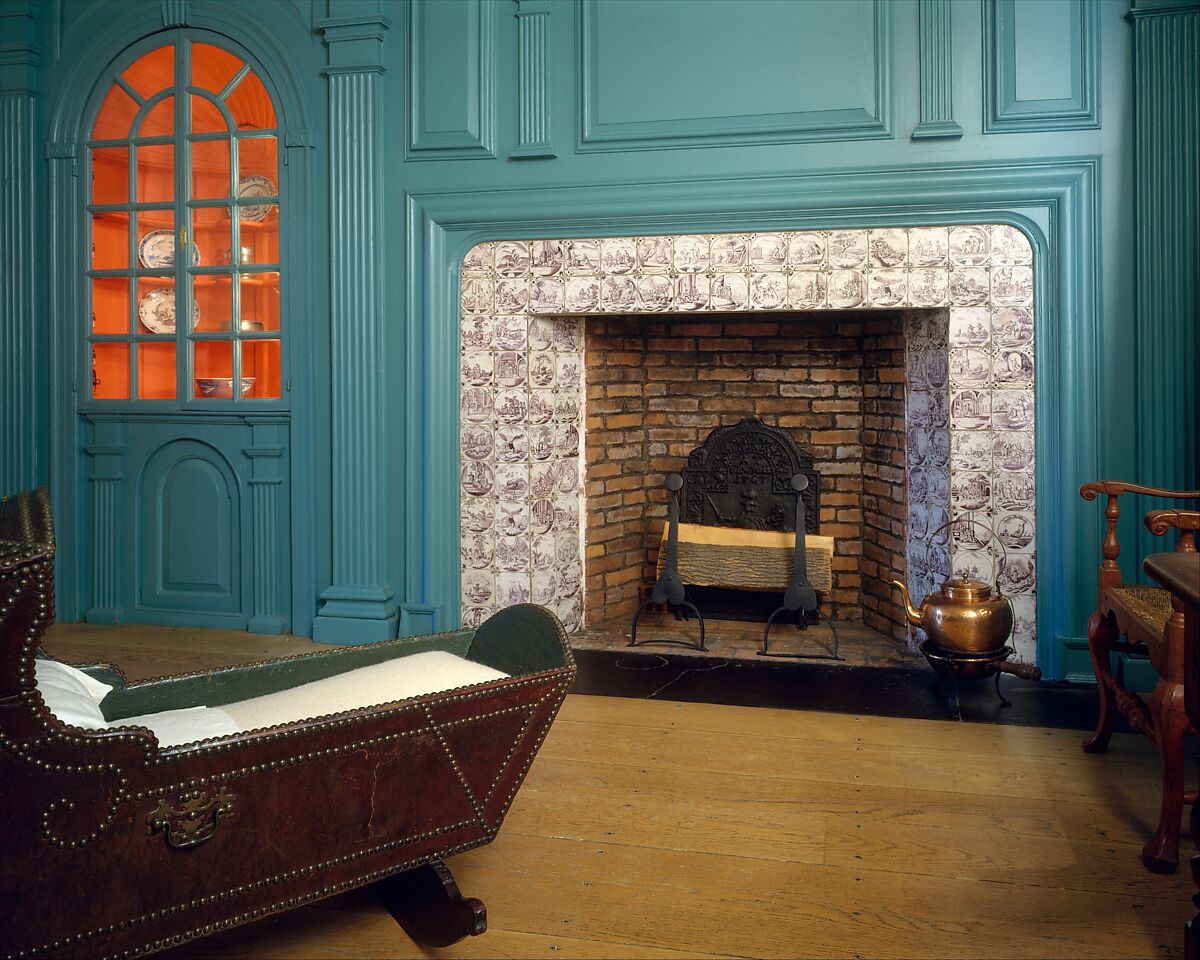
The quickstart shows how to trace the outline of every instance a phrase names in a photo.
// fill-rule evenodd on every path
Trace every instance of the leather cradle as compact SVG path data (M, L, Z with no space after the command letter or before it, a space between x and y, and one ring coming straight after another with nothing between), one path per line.
M33 661L53 612L53 529L47 493L44 488L0 501L0 804L5 868L0 873L0 956L138 956L316 900L491 841L574 678L575 666L561 626L551 613L529 604L500 611L479 629L349 648L207 674L130 684L123 694L170 703L171 692L246 682L329 663L444 647L510 674L508 679L164 750L149 731L135 727L87 731L63 725L48 712L34 686ZM108 666L90 671L106 682L125 686L120 672Z

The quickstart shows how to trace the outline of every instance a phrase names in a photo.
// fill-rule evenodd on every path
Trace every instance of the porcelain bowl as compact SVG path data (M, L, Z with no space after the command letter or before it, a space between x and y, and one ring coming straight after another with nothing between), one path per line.
M195 380L198 390L198 395L203 398L233 398L233 378L229 377L210 378L206 377L199 377ZM241 382L241 397L247 397L253 389L256 378L252 377L242 377Z

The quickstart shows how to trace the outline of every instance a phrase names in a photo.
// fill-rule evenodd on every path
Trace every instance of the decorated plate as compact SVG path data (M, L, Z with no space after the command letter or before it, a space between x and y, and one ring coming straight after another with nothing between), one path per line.
M171 287L154 288L143 296L139 304L138 312L141 323L153 334L175 334L176 328L175 290ZM198 324L200 317L198 305L193 299L193 326Z
M151 269L165 269L175 267L176 242L174 231L167 229L153 230L142 237L138 250L138 258L144 268ZM202 255L194 242L192 246L192 266L200 265Z
M275 197L277 190L275 183L269 177L258 175L240 178L238 188L238 198ZM264 220L269 214L273 205L272 203L245 205L239 208L239 216L241 220L255 222Z

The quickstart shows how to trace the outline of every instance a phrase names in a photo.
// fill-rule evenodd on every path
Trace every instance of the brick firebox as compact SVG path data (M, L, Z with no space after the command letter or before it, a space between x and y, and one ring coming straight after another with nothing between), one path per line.
M751 416L790 431L799 445L813 456L822 478L820 532L835 537L834 588L821 607L836 619L857 621L900 640L907 632L888 579L905 579L904 322L900 312L823 312L708 316L704 318L625 316L594 317L586 319L586 509L584 622L589 625L631 618L641 594L653 584L659 542L667 508L664 474L682 469L688 455L713 428Z

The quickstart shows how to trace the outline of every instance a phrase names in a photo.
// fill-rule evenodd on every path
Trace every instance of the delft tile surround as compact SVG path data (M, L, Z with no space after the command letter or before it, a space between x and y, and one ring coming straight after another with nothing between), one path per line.
M1027 238L1009 225L969 226L491 242L474 247L464 260L461 282L461 518L463 622L473 627L499 607L530 600L551 607L572 631L582 623L584 319L587 315L802 310L904 309L906 316L906 400L909 581L919 599L951 569L995 581L1014 599L1018 659L1036 660L1034 501L1034 373L1032 252ZM952 514L955 524L927 540Z

